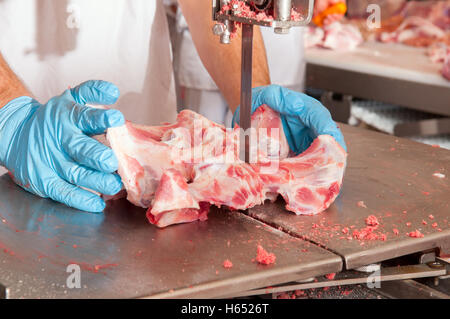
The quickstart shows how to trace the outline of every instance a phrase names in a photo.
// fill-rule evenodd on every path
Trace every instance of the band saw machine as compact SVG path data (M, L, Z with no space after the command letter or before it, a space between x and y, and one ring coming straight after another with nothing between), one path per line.
M241 159L250 162L249 145L249 137L243 133L251 127L252 79L253 25L273 28L276 34L288 34L291 27L298 27L308 25L312 19L314 4L314 0L213 0L213 20L217 22L213 28L214 34L219 35L221 44L229 44L236 32L238 26L242 24L241 96L240 94L240 122L241 132L240 140L241 150L240 148Z

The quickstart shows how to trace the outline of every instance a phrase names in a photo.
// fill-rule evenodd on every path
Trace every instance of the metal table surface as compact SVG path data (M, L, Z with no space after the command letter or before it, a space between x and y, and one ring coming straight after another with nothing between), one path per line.
M314 48L306 50L305 58L307 62L306 71L306 86L360 98L375 100L448 117L450 113L450 82L443 78L440 73L441 65L432 63L423 48L415 48L393 43L388 44L368 41L353 51L349 52L343 52Z
M329 250L343 257L346 269L351 269L361 266L432 248L441 248L447 255L450 251L450 151L379 133L343 125L342 129L347 142L349 154L347 168L341 193L336 201L326 212L313 216L297 216L285 210L283 201L256 207L248 211L249 215L300 238L304 238ZM360 240L352 238L353 230L360 230L366 226L365 218L370 215L375 215L381 224L377 233L386 235L386 240ZM405 233L418 230L424 234L424 238L411 238ZM443 174L444 178L433 176L434 173ZM398 229L398 235L394 234L393 229Z
M8 289L6 295L10 298L122 298L145 297L217 297L235 292L263 287L342 270L342 258L317 246L289 235L259 222L239 212L227 212L215 208L210 214L208 221L174 226L163 229L157 229L146 221L145 210L135 207L124 200L110 202L104 214L91 214L78 211L45 199L38 198L17 187L6 174L0 177L0 286ZM275 265L263 266L251 261L255 256L258 242L268 251L276 254ZM69 264L78 264L81 269L81 288L70 289L65 285L69 275L66 271ZM232 269L224 269L223 262L226 258L233 262ZM0 297L6 292L0 291Z

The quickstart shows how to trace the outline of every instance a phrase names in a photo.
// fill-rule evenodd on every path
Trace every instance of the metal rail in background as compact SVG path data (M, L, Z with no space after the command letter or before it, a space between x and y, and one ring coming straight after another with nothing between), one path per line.
M436 119L399 124L395 128L395 136L445 134L450 132L449 124L450 110L450 91L448 87L411 81L372 74L337 68L311 63L307 63L306 70L306 86L311 88L320 89L326 91L322 98L322 102L329 109L336 121L347 123L350 116L351 101L353 97L378 101L438 115ZM344 101L337 101L330 98L335 92L344 95ZM439 118L443 116L448 118Z
M382 102L398 105L413 109L445 116L450 116L450 88L443 86L414 82L371 74L335 68L311 63L307 63L306 72L306 86L316 88L366 99L376 100Z

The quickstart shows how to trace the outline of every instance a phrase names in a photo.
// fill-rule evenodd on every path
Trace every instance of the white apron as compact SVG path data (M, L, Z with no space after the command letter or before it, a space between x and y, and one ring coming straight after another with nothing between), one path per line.
M121 96L116 106L125 114L126 119L143 124L156 124L173 121L176 115L176 104L168 28L163 3L159 0L0 0L0 51L11 67L40 102L44 102L68 88L90 79L110 80L120 88Z

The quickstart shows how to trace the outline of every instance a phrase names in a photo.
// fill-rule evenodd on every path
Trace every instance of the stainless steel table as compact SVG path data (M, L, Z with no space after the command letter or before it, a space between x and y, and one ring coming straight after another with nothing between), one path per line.
M426 49L411 47L405 45L392 43L388 44L368 41L353 51L343 52L314 48L306 50L306 86L327 91L322 97L322 101L330 110L336 120L346 123L350 115L351 100L353 97L378 101L401 106L437 115L435 119L401 124L397 130L402 136L428 134L441 134L450 133L450 82L441 75L442 64L432 63L426 53ZM335 93L344 95L342 99L335 99Z
M342 270L342 259L331 252L272 228L241 213L215 209L210 213L208 221L174 226L163 229L156 228L146 221L145 210L135 207L124 200L110 202L104 214L90 214L68 208L49 200L39 198L25 192L15 185L6 174L0 177L0 284L7 288L7 298L124 298L147 297L204 297L211 298L240 291L263 287ZM65 285L69 275L66 271L69 264L78 264L81 269L81 288L70 289ZM251 261L256 257L256 248L259 244L276 255L276 264L266 266ZM233 263L232 269L225 269L222 264L226 258Z
M350 153L342 194L329 210L315 216L297 216L284 210L282 203L269 204L249 210L247 214L214 209L206 222L198 222L158 229L148 224L145 218L145 210L135 207L124 200L110 202L104 214L91 214L78 211L45 199L38 198L20 189L6 175L0 176L0 290L0 294L12 298L64 298L209 297L231 296L236 293L326 274L435 247L448 251L450 234L449 223L449 190L450 152L386 135L343 126ZM371 214L377 215L381 224L380 230L387 234L387 241L362 241L346 238L351 234L342 234L344 227L359 229L365 226L364 219ZM254 263L258 243L277 256L275 265L264 266ZM66 270L71 263L81 267L81 288L70 289L65 285L69 274ZM405 232L420 229L425 238L409 238ZM222 265L226 258L233 263L232 269L225 269ZM393 227L399 230L399 236L393 234ZM367 208L356 205L361 200ZM446 178L432 176L437 172ZM431 225L435 222L439 225L435 228Z
M326 212L313 216L297 216L286 211L282 201L250 209L247 214L275 227L279 227L294 236L308 240L341 256L345 262L345 268L349 269L429 249L440 248L446 254L450 253L450 151L383 134L343 125L343 131L348 144L349 158L342 191L335 203ZM386 235L386 240L359 240L352 237L353 231L366 227L365 220L370 215L376 216L380 223L377 233ZM425 236L422 238L412 238L406 234L418 230ZM434 175L435 173L445 175L444 179ZM398 236L393 232L398 229Z

